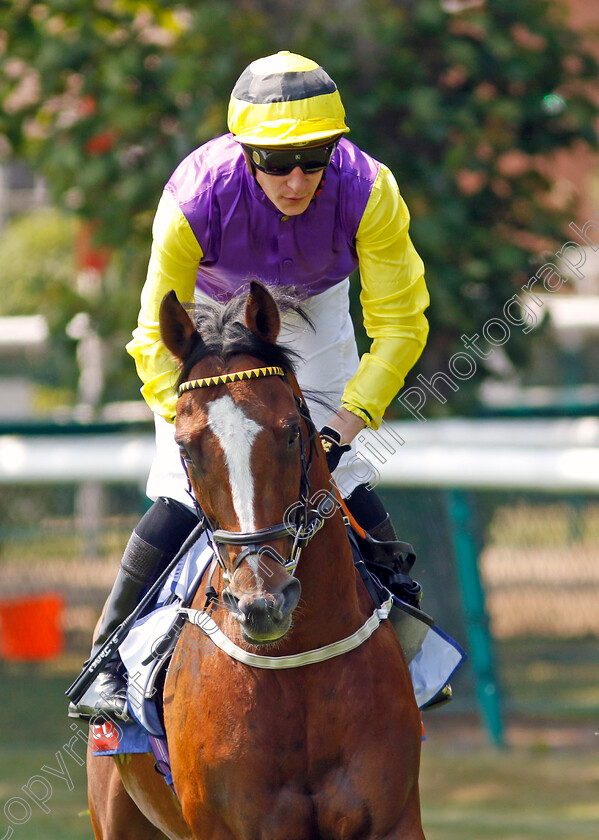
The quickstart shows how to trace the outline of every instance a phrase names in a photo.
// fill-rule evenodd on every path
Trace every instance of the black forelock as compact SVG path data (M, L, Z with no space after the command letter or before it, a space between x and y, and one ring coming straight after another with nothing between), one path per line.
M214 356L226 364L234 354L243 354L253 356L265 365L281 367L287 372L293 372L299 359L298 354L289 348L260 338L245 325L245 307L249 292L245 291L238 294L227 302L207 301L192 307L189 313L197 327L197 341L190 355L184 362L179 382L185 382L192 368L207 357ZM269 286L269 290L281 313L292 310L309 326L313 327L309 317L302 307L298 295L292 290Z

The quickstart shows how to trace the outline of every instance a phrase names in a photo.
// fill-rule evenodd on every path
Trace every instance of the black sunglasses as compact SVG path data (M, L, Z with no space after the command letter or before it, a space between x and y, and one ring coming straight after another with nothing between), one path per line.
M273 149L242 145L254 166L261 171L268 174L282 176L290 174L298 165L305 174L313 173L325 169L329 164L338 141L337 140L326 145L309 148L296 148Z

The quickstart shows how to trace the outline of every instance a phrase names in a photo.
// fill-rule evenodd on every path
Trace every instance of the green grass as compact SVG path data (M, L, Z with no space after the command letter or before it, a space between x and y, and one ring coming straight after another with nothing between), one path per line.
M497 644L498 664L504 696L507 750L496 750L487 745L475 719L455 713L451 706L424 716L427 738L424 745L421 778L423 817L427 840L580 840L599 837L599 677L599 646L595 638L566 640L526 639L503 641Z
M13 840L90 840L93 835L87 809L86 779L85 768L78 765L62 747L74 736L66 714L67 700L63 693L69 682L69 677L38 665L10 665L3 663L0 667L0 683L2 687L0 698L0 802L13 818L26 820L21 823L12 822L0 810L0 837L4 837L9 827L13 828ZM46 813L26 796L21 787L29 785L34 776L41 776L50 782L52 792L45 806L50 812ZM70 782L41 770L44 765L61 771L60 759L55 754L60 751ZM48 795L40 782L31 785L31 791L43 799ZM74 750L81 757L85 757L85 746L81 740ZM15 800L16 796L30 805L30 817L24 805ZM83 731L87 728L79 724Z
M427 726L428 741L424 744L421 777L423 819L427 840L556 840L582 840L599 836L598 759L599 739L591 725L570 728L552 727L517 727L510 734L510 749L498 751L482 745L464 746L464 728L441 716Z

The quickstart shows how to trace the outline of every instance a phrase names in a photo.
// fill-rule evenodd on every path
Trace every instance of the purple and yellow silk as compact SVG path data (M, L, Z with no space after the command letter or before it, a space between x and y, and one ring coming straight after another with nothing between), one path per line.
M269 285L293 286L307 297L315 296L342 281L359 266L364 324L373 344L346 388L342 404L376 429L385 410L423 349L429 327L423 313L429 302L420 259L408 236L409 214L390 170L342 138L327 170L324 188L301 215L286 217L267 198L247 168L241 147L227 134L208 142L182 161L167 184L154 221L152 254L142 297L138 325L127 348L136 361L144 397L152 409L172 421L174 417L178 369L160 340L158 314L162 297L173 288L181 301L193 300L194 287L215 299L226 300L254 279Z

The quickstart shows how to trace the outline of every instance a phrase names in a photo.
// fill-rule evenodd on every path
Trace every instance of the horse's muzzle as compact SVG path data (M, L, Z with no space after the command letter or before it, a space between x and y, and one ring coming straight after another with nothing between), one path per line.
M263 644L275 641L283 637L288 631L291 625L292 614L299 601L302 586L296 578L289 576L276 589L268 590L261 588L253 592L234 592L234 586L227 587L223 593L223 600L238 621L245 640L253 644Z

